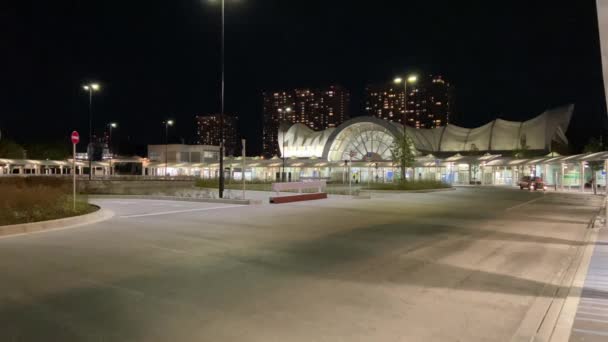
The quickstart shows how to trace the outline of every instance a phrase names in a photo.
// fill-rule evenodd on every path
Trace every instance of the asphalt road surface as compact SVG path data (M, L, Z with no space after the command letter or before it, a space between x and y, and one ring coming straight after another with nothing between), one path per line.
M81 227L0 239L0 341L507 341L520 330L521 324L548 283L563 271L583 239L587 223L596 212L601 199L575 194L546 194L494 188L480 189L471 188L448 192L391 196L374 200L332 199L281 205L249 206L179 202L107 199L94 201L117 214L108 221Z

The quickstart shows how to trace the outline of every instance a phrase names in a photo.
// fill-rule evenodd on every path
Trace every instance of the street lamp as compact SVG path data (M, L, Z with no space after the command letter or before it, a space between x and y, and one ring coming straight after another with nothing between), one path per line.
M223 198L223 194L225 185L224 168L224 119L225 97L225 0L221 0L221 63L221 88L220 105L221 109L220 114L220 137L219 166L220 170L219 181L219 198ZM217 3L217 0L208 0L212 3Z
M220 101L221 105L220 118L220 156L219 160L220 166L219 193L219 197L223 199L224 185L225 181L224 172L224 147L225 143L224 132L225 87L225 11L225 0L219 0L221 9L221 96ZM207 0L211 3L217 3L218 0Z
M110 155L110 176L113 175L112 161L113 157L112 142L112 133L113 129L117 127L117 123L116 122L112 122L108 124L109 129L109 133L108 148Z
M286 177L285 172L285 165L286 161L285 154L285 136L287 132L285 130L282 135L282 165L281 182L285 182ZM278 112L281 113L281 122L284 123L285 121L285 115L290 113L292 111L291 107L287 107L283 109L279 107Z
M397 77L394 79L394 83L397 84L403 83L404 87L403 110L404 108L403 115L403 131L404 147L407 142L406 132L407 118L407 106L408 98L407 100L408 95L407 86L408 83L415 83L417 80L417 76L411 75L406 78ZM407 171L403 170L403 177L405 181L406 172ZM415 168L413 173L415 174Z
M417 76L413 75L410 75L405 79L398 77L395 78L394 81L395 84L399 84L403 83L404 87L404 105L403 126L403 130L404 136L406 131L405 126L407 123L407 99L408 95L407 90L407 84L410 83L414 84L417 80Z
M165 172L164 172L166 177L167 176L168 166L168 130L169 126L173 126L174 125L174 121L170 119L163 122L163 123L165 127Z
M89 93L89 142L87 151L89 162L89 180L93 179L92 178L92 164L93 150L92 137L93 133L92 104L93 92L99 91L101 86L97 83L90 83L83 85L83 89Z

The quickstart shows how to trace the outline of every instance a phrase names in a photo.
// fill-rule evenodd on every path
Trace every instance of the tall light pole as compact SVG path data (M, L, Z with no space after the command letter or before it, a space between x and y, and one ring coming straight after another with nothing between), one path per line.
M221 10L221 91L220 102L221 106L220 117L220 153L219 160L220 164L219 187L219 197L223 199L223 194L225 186L224 167L224 152L225 138L224 134L225 88L225 0L220 0ZM217 3L218 0L207 0L212 3Z
M404 102L403 109L404 107L403 120L403 133L405 137L406 129L405 127L407 123L407 109L408 97L407 84L410 83L414 84L417 80L417 76L413 75L411 75L404 79L400 77L396 77L394 80L394 84L399 84L403 83L404 87Z
M220 115L220 137L219 166L220 170L219 179L219 198L223 198L223 194L225 186L224 167L224 145L225 141L224 132L225 87L225 0L220 0L221 12L221 85L220 108L221 106ZM212 3L217 3L217 0L208 0Z
M113 129L117 127L117 123L116 122L112 122L108 124L109 130L109 135L108 148L110 155L110 177L113 173L112 162L113 157L112 140L112 133Z
M173 126L174 125L174 121L169 119L169 120L164 121L163 123L165 127L165 169L164 176L167 176L168 164L168 130L169 126Z
M403 109L404 109L403 114L403 130L404 148L407 141L406 133L407 117L408 89L406 84L411 83L415 83L417 80L417 76L411 75L405 78L397 77L394 79L394 83L397 84L403 83L404 87L404 95L403 102L404 100ZM405 178L401 181L405 181L406 171L402 170L403 173L401 177ZM413 172L415 175L415 167ZM401 152L404 153L404 151Z
M285 136L287 132L286 131L282 133L282 163L281 182L285 182L286 179L285 170L286 159L285 154ZM291 112L293 110L289 107L283 108L285 109L279 108L277 112L281 113L281 123L285 123L285 115Z
M87 152L89 163L89 180L93 179L92 178L92 168L93 146L92 138L93 132L93 117L92 104L93 92L100 90L100 85L97 83L91 83L83 86L83 89L89 93L89 141L88 145Z

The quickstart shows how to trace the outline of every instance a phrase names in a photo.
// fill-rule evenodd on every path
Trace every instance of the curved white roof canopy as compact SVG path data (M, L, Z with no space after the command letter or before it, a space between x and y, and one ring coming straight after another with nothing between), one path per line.
M526 145L528 150L549 150L552 140L564 144L568 143L565 133L568 127L574 107L571 105L547 111L528 121L518 122L497 119L480 127L470 129L452 125L431 129L417 129L407 126L406 133L411 139L416 150L423 153L483 151L491 152L512 151ZM353 150L355 160L367 159L390 160L390 147L395 137L402 136L403 125L369 116L360 116L347 121L336 128L332 128L322 131L314 131L302 124L295 124L288 128L285 137L285 156L289 158L321 158L331 161L348 159L347 155ZM281 152L283 152L283 134L287 127L283 125L279 130L278 142Z

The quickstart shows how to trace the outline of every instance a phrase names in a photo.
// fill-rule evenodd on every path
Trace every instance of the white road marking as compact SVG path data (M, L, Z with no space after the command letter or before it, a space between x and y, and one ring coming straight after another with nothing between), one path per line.
M192 254L188 252L188 251L176 249L160 246L153 244L145 244L149 247L156 249L173 252L173 253L184 254Z
M583 315L597 316L602 317L608 317L608 314L604 313L597 312L597 313L586 311L579 311L576 313Z
M544 198L544 196L543 196L536 198L526 202L522 203L519 204L505 209L505 211L509 211L535 202L540 200Z
M581 309L595 311L608 311L608 308L596 307L586 304L580 303L582 304L578 307Z
M105 282L101 281L99 281L88 278L89 279L82 279L82 281L96 286L103 287L111 288L117 290L130 293L139 296L146 296L143 292L136 290L124 287L109 284Z
M582 329L573 329L574 332L586 334L602 336L608 336L608 333L606 332L594 330Z
M154 216L167 215L181 213L190 212L205 211L219 209L231 208L240 207L239 205L233 205L229 206L223 206L204 208L187 209L181 210L168 211L151 213L141 214L128 215L120 216L120 218L132 218L141 217Z

